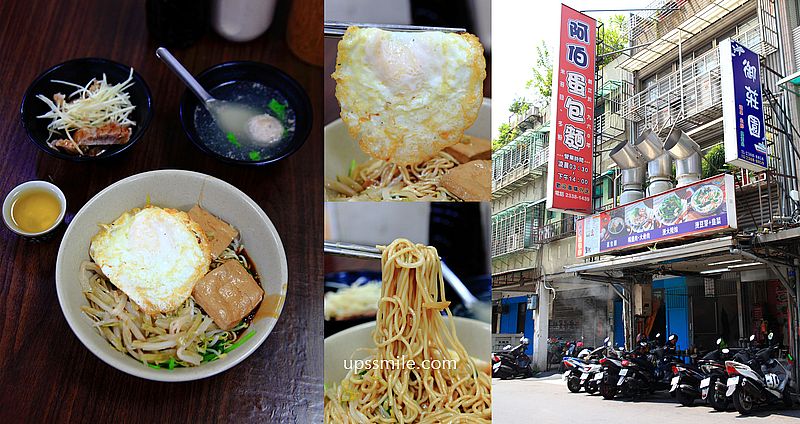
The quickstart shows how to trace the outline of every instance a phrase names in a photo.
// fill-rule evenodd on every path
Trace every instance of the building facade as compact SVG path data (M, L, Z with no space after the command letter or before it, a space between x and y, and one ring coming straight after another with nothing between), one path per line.
M637 334L678 334L680 348L690 351L711 349L718 336L735 346L754 333L761 340L770 332L796 357L798 353L798 310L800 228L788 218L800 207L791 197L798 188L797 168L800 158L795 143L800 136L796 127L799 96L785 80L800 69L800 6L797 1L763 0L658 0L648 7L629 15L627 34L631 49L597 71L594 195L596 213L622 205L622 171L608 153L622 142L632 143L649 132L662 141L677 128L699 146L703 167L701 178L729 172L734 178L737 226L735 230L576 259L575 217L548 213L543 206L546 167L529 168L523 178L508 178L516 156L500 149L495 155L492 245L496 333L511 329L502 325L512 313L529 320L512 328L532 337L532 354L539 369L547 368L548 341L579 340L594 346L607 335L617 344L630 344ZM722 166L716 161L724 139L724 116L720 42L732 39L759 55L767 152L767 170L757 172ZM537 308L521 312L501 305L534 295ZM546 133L540 131L542 141L536 147L547 151ZM641 198L652 194L645 179ZM677 178L672 170L668 183L674 186ZM598 28L598 43L602 38L602 28ZM528 156L540 154L535 148Z

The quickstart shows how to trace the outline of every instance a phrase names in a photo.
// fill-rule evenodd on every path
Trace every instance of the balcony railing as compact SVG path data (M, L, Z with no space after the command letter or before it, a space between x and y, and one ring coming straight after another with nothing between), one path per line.
M629 39L633 45L643 45L654 41L677 27L688 19L694 14L702 10L711 4L714 0L656 0L643 8L644 10L631 14L629 21Z
M625 119L641 124L642 128L649 128L659 132L666 132L674 125L683 130L690 130L722 116L721 80L719 62L719 53L717 49L712 49L690 61L683 61L682 69L658 78L646 88L624 100L622 107L622 115ZM759 27L755 27L733 37L748 48L761 46Z
M538 247L534 241L544 214L544 202L534 203L522 203L493 215L491 225L491 254L493 258L524 250Z
M528 130L492 155L493 163L493 173L492 186L493 198L497 198L533 179L543 175L548 159L548 151L547 146L548 132Z
M561 239L575 235L575 229L576 217L572 216L569 216L557 221L550 223L538 228L533 232L534 240L534 244L546 244Z

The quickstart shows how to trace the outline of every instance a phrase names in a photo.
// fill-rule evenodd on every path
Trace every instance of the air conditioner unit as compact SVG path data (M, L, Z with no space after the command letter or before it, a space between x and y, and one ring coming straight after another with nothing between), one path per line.
M792 30L792 38L794 49L794 60L795 70L800 69L800 27L797 27Z

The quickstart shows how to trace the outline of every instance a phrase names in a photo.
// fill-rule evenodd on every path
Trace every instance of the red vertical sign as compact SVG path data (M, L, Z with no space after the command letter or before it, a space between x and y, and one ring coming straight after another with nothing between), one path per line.
M546 205L547 209L582 215L590 214L592 210L592 174L594 118L596 21L562 4L561 19L561 26L557 57L554 63L553 84L551 104L551 121Z

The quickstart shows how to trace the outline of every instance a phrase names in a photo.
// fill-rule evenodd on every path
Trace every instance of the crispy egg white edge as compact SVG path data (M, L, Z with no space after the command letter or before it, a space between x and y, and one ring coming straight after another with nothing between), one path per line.
M191 294L196 282L206 274L210 266L211 260L210 246L207 237L201 227L189 217L187 213L179 210L154 206L147 206L143 208L136 208L125 212L110 224L101 224L101 230L91 239L90 250L90 255L106 277L117 287L124 291L144 312L151 315L170 312L180 306ZM159 209L176 219L181 226L191 232L196 242L192 246L197 256L193 266L195 271L170 294L174 295L177 290L177 296L171 296L155 304L144 299L143 290L136 290L130 294L119 285L128 285L126 281L121 281L115 270L109 267L109 262L103 253L118 230L126 228L129 220L131 224L138 214L149 209ZM152 284L154 281L145 281Z
M332 76L336 82L336 95L341 107L341 116L350 134L370 156L404 165L419 163L429 159L446 147L460 141L465 130L471 126L477 118L482 100L482 82L486 75L483 48L475 35L436 32L416 33L394 33L373 28L350 27L339 44L336 69ZM429 75L422 68L420 77L407 82L417 85L416 90L387 86L382 75L371 66L368 58L378 44L402 41L401 49L410 42L423 45L422 54L441 52L440 57L428 56L438 59L442 74ZM415 67L408 72L420 71Z

